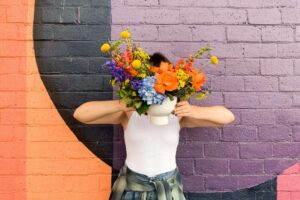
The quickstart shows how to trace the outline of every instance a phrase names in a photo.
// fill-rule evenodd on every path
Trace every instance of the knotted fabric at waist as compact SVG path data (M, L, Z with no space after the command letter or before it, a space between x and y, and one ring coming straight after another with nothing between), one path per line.
M177 166L173 171L163 173L153 177L149 177L146 175L135 172L130 169L125 163L121 168L118 177L113 186L110 200L121 200L122 195L125 190L135 191L142 192L141 199L139 200L147 200L147 192L155 190L158 200L185 200L183 192L183 188L179 171Z

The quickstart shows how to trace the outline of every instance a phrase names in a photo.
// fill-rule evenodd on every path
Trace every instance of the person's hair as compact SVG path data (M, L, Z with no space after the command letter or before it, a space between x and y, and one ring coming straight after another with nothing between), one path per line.
M155 66L160 66L160 64L162 61L165 62L171 63L166 56L159 52L156 52L151 55L150 56L150 63Z

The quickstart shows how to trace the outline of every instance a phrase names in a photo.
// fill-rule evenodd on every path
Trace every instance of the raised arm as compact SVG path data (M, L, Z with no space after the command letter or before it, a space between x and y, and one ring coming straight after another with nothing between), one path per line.
M125 112L129 110L133 110L135 108L127 108L125 102L120 100L108 100L106 101L92 101L86 102L82 104L77 108L76 109L73 114L73 117L79 121L86 124L121 124L125 117L127 117L127 116Z

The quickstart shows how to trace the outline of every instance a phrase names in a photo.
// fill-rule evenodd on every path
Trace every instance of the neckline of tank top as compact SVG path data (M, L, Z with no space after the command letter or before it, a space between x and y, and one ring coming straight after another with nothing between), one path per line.
M148 116L144 114L145 115L140 115L136 112L138 111L133 111L133 112L129 118L129 120L128 120L126 129L123 131L126 132L128 128L128 127L132 117L133 117L134 114L138 114L140 116L148 117ZM179 120L178 117L173 114L170 115L173 116L177 119L177 120L179 124Z

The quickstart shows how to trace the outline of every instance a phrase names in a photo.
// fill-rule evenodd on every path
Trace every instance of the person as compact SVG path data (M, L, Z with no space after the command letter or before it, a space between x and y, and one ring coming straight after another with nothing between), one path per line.
M112 200L147 200L187 200L183 190L183 186L180 173L176 161L176 153L179 140L179 133L181 128L206 127L221 127L234 121L234 115L230 110L225 107L220 105L203 107L192 105L187 101L178 101L173 111L169 117L169 124L165 125L154 125L150 123L146 113L140 116L133 107L126 107L126 102L119 100L109 100L107 101L95 101L85 102L76 109L73 114L74 118L83 123L90 124L121 124L123 128L126 151L126 159L123 166L120 170L118 177L113 184L109 199ZM152 65L157 66L162 62L171 62L162 54L158 52L151 55L150 61Z

